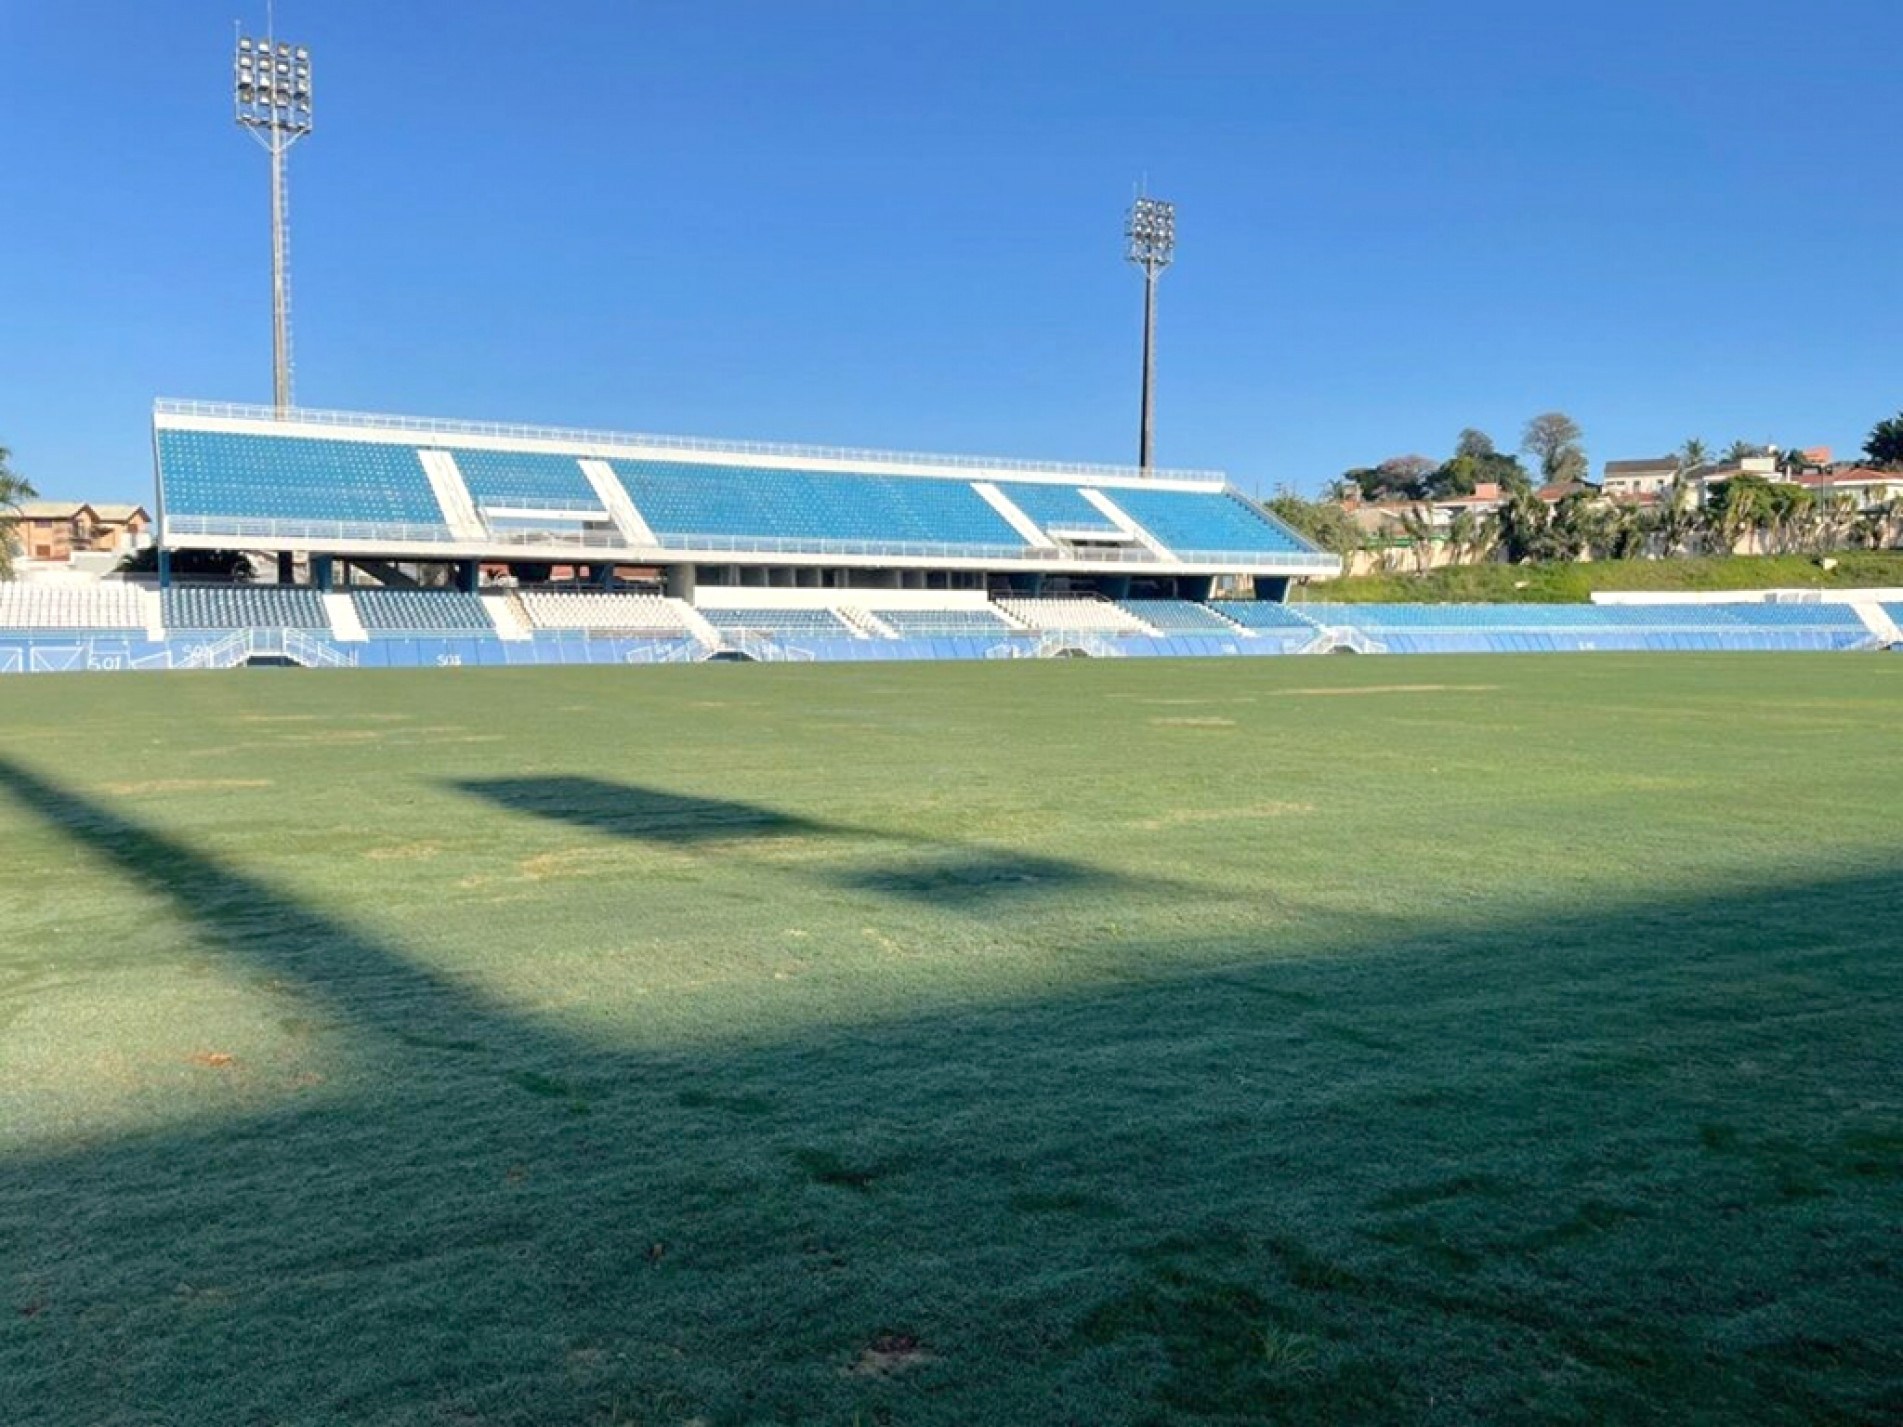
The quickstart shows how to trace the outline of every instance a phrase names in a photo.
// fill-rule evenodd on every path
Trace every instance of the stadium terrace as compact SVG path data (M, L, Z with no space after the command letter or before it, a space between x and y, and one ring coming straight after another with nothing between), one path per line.
M0 602L0 673L68 669L209 668L255 663L370 667L687 662L711 658L766 661L1688 649L1841 651L1897 643L1900 607L1876 600L1619 605L1363 606L1288 602L1297 583L1338 574L1341 567L1217 474L741 443L388 417L162 401L154 411L158 580L7 588ZM207 551L242 551L276 575L269 583L198 579Z

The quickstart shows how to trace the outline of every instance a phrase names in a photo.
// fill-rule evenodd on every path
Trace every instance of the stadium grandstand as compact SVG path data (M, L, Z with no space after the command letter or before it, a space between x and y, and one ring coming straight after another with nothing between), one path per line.
M1293 603L1289 596L1341 567L1216 474L709 441L361 415L161 401L154 413L158 570L156 581L0 588L0 670L220 667L257 662L350 666L679 662L704 659L835 660L1634 650L1847 650L1903 643L1898 605L1867 600L1741 596L1728 602L1450 605ZM211 583L183 575L202 551L240 552L271 580Z

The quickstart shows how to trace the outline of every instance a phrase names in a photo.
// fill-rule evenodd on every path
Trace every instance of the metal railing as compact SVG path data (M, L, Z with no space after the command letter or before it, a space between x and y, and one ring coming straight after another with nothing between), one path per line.
M631 546L619 531L516 530L492 529L482 538L457 534L447 526L190 515L172 515L165 521L165 534L266 541L318 540L341 543L355 540L386 545L460 545L561 554L565 550L615 552L630 561L650 561L674 551L688 555L769 554L879 558L1156 566L1171 563L1145 546L1118 546L1085 549L934 542L692 534L659 534L657 546ZM1217 565L1231 569L1338 570L1340 558L1316 551L1174 551L1177 563Z
M194 418L270 422L501 439L531 440L583 446L629 449L640 448L869 463L910 467L1138 479L1146 481L1210 482L1226 480L1223 472L1192 469L1144 469L1125 465L1034 461L1017 458L893 451L843 446L761 442L606 431L512 423L479 422L298 408L281 417L269 406L162 398L154 404L155 415Z

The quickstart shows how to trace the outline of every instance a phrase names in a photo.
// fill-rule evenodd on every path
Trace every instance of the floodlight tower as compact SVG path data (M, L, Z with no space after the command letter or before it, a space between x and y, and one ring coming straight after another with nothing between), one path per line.
M1140 195L1129 211L1126 223L1126 258L1143 269L1145 284L1145 311L1143 340L1142 398L1138 465L1146 471L1153 466L1153 399L1155 356L1156 289L1160 274L1173 262L1174 238L1174 204Z
M290 319L288 202L286 164L289 149L312 130L311 60L308 48L277 42L272 34L258 41L239 34L234 59L234 103L237 123L251 133L269 153L271 168L274 406L280 419L288 414L293 403Z

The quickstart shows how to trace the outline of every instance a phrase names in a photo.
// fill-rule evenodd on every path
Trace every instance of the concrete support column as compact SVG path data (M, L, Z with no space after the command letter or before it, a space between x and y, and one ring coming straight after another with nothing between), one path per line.
M692 603L697 589L696 567L689 565L674 565L666 568L664 572L664 588L667 596Z

